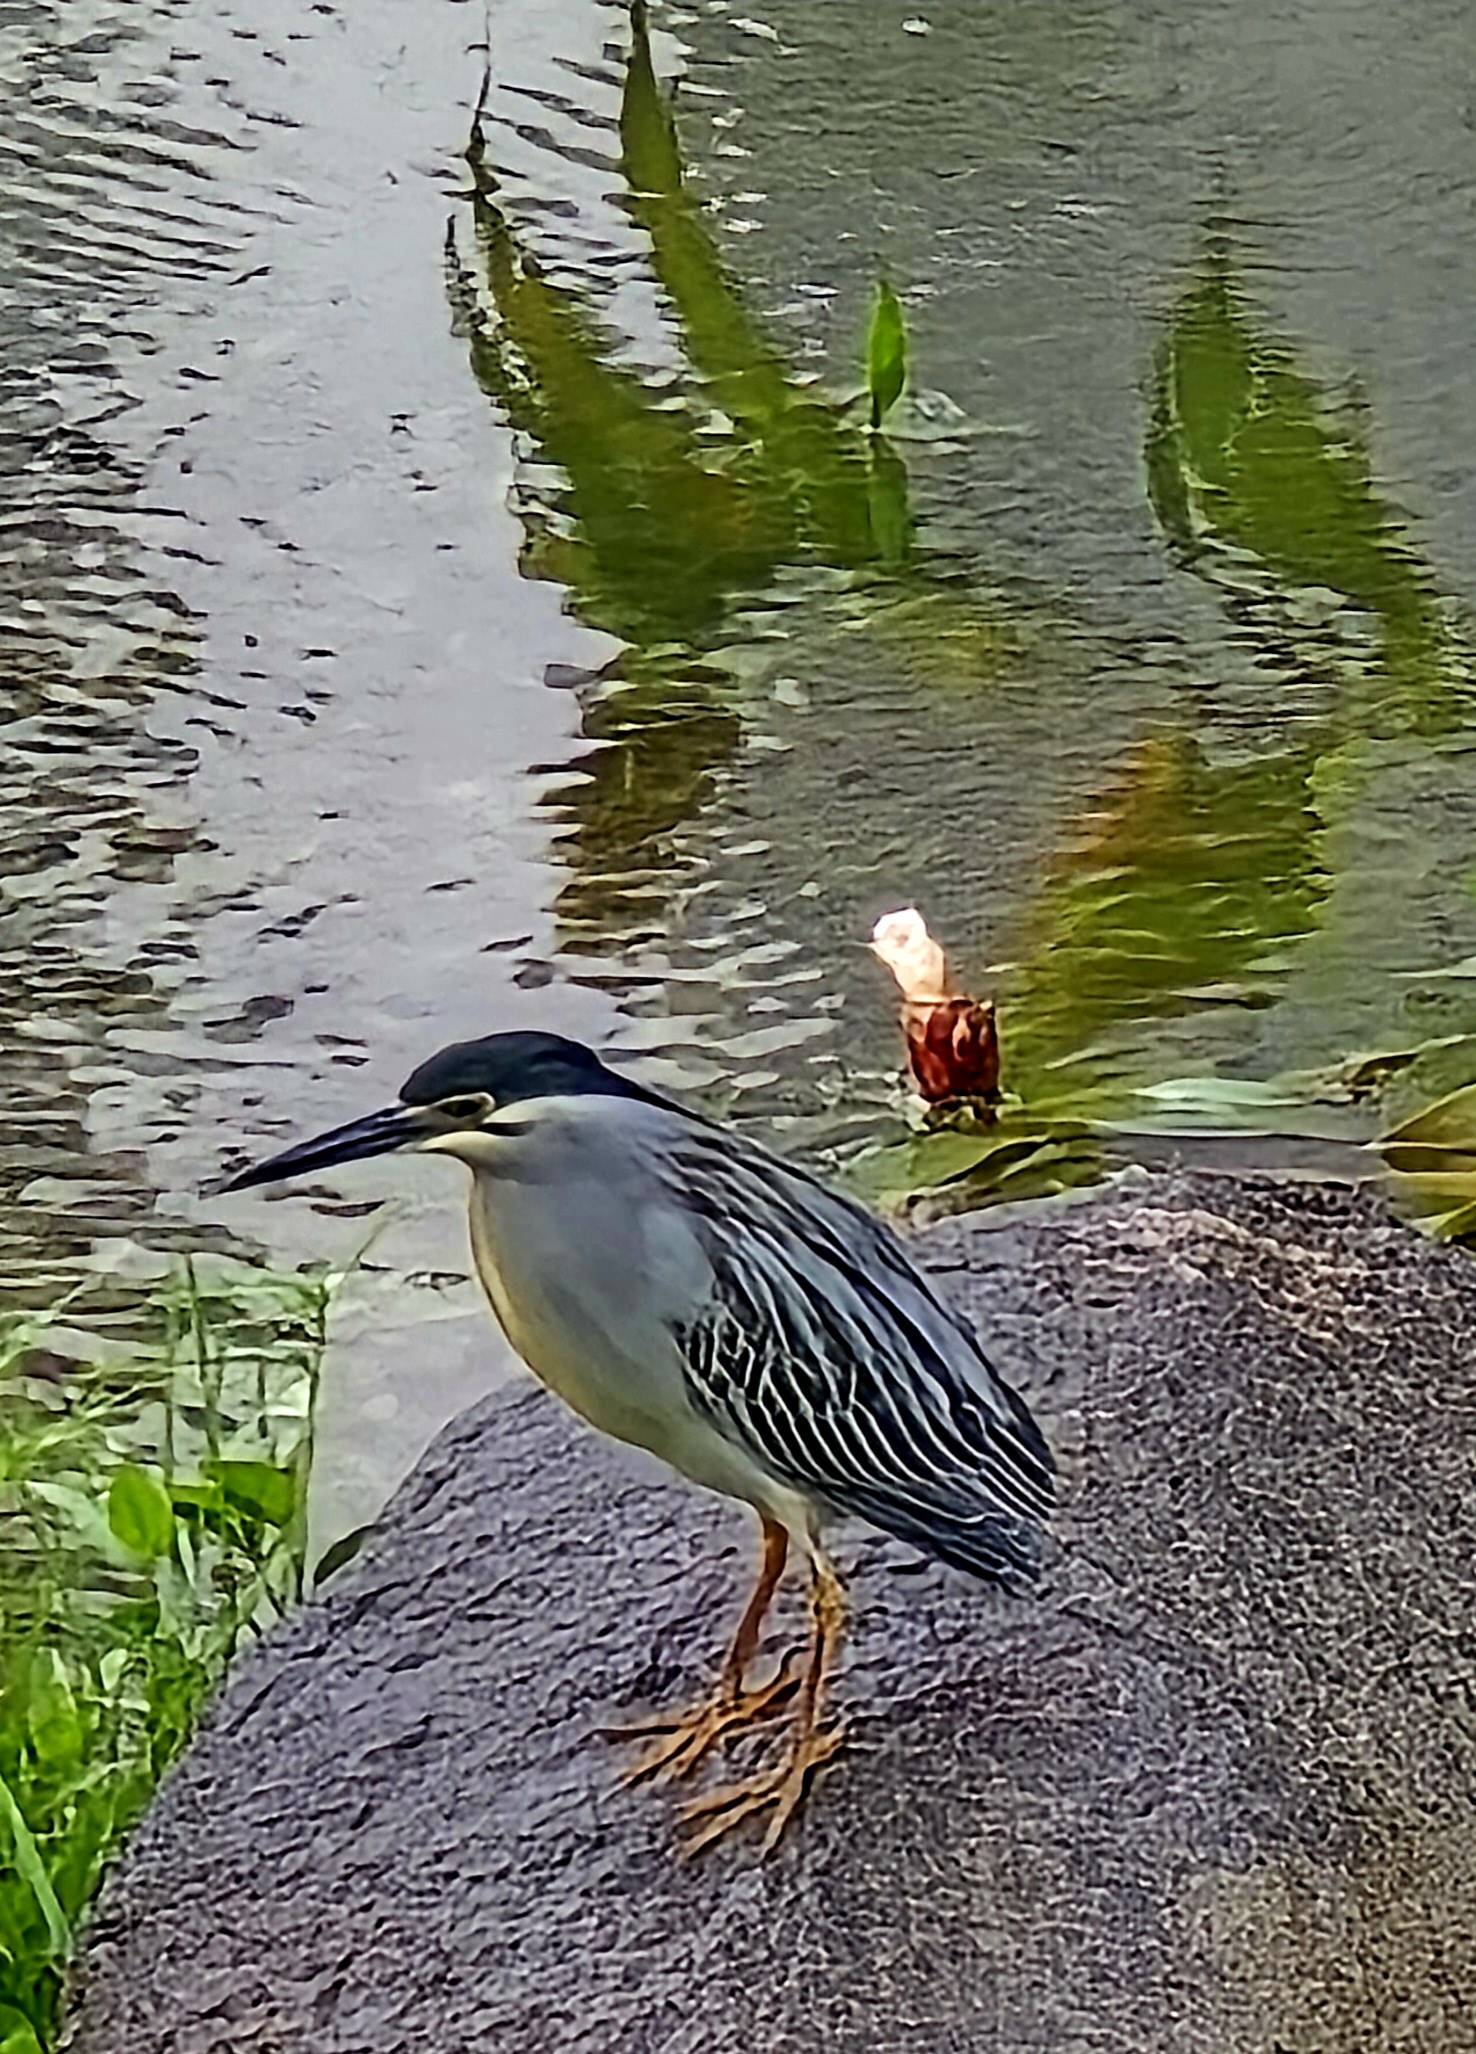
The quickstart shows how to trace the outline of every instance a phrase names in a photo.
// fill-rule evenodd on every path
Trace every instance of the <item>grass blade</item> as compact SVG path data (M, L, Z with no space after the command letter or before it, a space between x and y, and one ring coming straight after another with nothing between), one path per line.
M62 1958L69 1954L72 1942L71 1928L51 1885L36 1840L7 1783L0 1777L0 1815L9 1825L14 1847L17 1870L31 1890L46 1924L54 1953Z

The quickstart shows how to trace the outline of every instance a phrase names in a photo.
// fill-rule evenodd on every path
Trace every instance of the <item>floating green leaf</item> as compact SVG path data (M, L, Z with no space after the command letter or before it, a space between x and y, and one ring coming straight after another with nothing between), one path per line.
M152 1560L168 1553L174 1536L174 1514L167 1488L158 1474L135 1463L125 1463L111 1481L108 1496L108 1521L114 1537L133 1553Z
M1037 1120L1024 1112L1004 1112L997 1120L968 1127L940 1122L902 1143L866 1151L847 1165L846 1182L852 1193L884 1212L906 1201L953 1188L978 1207L1020 1194L1021 1182L1029 1182L1038 1193L1068 1188L1084 1180L1079 1165L1088 1162L1093 1176L1099 1173L1100 1146L1081 1122Z
M1426 1228L1442 1240L1467 1240L1476 1235L1476 1200L1425 1221Z
M1210 1075L1164 1079L1139 1089L1137 1095L1167 1105L1214 1112L1241 1107L1263 1108L1296 1102L1296 1096L1275 1080L1267 1081Z
M870 420L873 429L879 428L885 416L901 395L906 380L907 346L905 322L900 302L890 284L883 280L877 286L867 345L867 376L871 402Z
M1442 1169L1421 1167L1417 1159L1413 1166L1397 1158L1397 1151L1389 1158L1389 1166L1395 1174L1397 1190L1419 1216L1434 1219L1476 1204L1476 1167ZM1467 1162L1468 1158L1457 1156L1452 1159L1458 1164Z

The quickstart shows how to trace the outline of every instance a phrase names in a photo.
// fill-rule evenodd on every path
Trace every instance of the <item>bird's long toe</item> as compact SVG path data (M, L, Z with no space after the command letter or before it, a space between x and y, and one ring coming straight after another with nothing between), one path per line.
M757 1687L723 1691L686 1712L605 1730L606 1737L618 1740L645 1740L651 1743L621 1777L623 1787L678 1780L690 1775L723 1739L780 1714L793 1697L800 1680L799 1656L787 1657L771 1680Z
M748 1777L687 1802L681 1809L682 1824L690 1828L683 1842L683 1853L689 1857L708 1847L752 1817L771 1812L760 1851L766 1855L773 1850L803 1802L814 1775L832 1759L846 1741L846 1726L838 1722L824 1729L800 1735L786 1760L779 1768Z

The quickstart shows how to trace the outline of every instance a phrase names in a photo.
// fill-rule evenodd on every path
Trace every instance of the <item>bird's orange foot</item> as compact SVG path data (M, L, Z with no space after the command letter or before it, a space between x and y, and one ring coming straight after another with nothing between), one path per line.
M798 1735L790 1756L778 1769L744 1779L694 1799L681 1808L682 1822L693 1827L683 1842L683 1853L690 1856L710 1845L749 1818L767 1810L773 1811L763 1838L761 1853L767 1855L777 1844L806 1795L812 1777L838 1752L845 1739L845 1725L838 1723L823 1730Z
M649 1739L652 1743L620 1778L626 1788L648 1781L673 1781L689 1775L724 1737L776 1714L794 1694L799 1680L798 1658L790 1656L768 1683L753 1689L726 1690L687 1712L606 1730L606 1737L619 1740Z

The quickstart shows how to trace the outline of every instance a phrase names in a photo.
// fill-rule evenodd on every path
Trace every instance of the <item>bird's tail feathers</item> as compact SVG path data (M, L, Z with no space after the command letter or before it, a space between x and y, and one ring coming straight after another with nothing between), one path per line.
M1036 1579L1041 1567L1043 1531L1034 1520L990 1513L971 1514L936 1506L925 1506L870 1494L855 1507L871 1523L951 1566L990 1582L1019 1589Z

